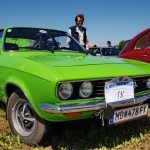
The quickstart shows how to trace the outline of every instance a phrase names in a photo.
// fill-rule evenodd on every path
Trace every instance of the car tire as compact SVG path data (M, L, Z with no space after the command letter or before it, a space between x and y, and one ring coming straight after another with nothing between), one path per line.
M40 144L43 139L44 138L45 138L47 130L46 129L46 123L39 117L38 116L32 108L32 107L24 95L25 94L21 94L21 92L14 92L10 97L7 107L7 115L8 123L12 133L16 135L19 135L22 142L27 143L25 144L33 146L39 144Z

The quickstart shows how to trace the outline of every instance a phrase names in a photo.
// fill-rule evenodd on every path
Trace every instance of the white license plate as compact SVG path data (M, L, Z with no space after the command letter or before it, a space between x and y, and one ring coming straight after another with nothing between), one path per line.
M124 109L118 110L115 111L113 115L109 120L109 124L116 124L129 121L139 117L146 116L148 113L148 104L143 104L143 105L132 107Z

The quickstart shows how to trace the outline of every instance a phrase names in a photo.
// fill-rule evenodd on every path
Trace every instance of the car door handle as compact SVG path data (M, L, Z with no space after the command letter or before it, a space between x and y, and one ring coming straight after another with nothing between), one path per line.
M140 56L144 57L147 57L149 55L146 54L144 54Z

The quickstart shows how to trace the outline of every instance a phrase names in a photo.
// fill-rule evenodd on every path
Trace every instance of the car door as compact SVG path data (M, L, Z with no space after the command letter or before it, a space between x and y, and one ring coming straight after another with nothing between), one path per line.
M128 42L119 54L119 56L117 57L124 58L133 59L142 61L150 63L150 28L148 28L137 35L132 39Z

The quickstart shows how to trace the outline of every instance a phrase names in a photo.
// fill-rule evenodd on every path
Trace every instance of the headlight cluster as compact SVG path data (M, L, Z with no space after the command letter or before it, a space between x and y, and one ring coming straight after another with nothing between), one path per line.
M67 99L68 99L72 96L73 92L73 87L71 83L63 83L59 86L58 91L58 96L59 98L64 100Z
M77 94L79 98L89 98L93 93L93 84L91 82L88 81L84 82L83 82L79 84L76 83L74 86L73 83L67 82L69 83L62 83L58 85L58 87L57 94L59 99L66 100L72 97L73 94Z
M90 97L93 91L93 86L91 82L83 82L80 87L79 90L79 96L83 98L87 98Z

